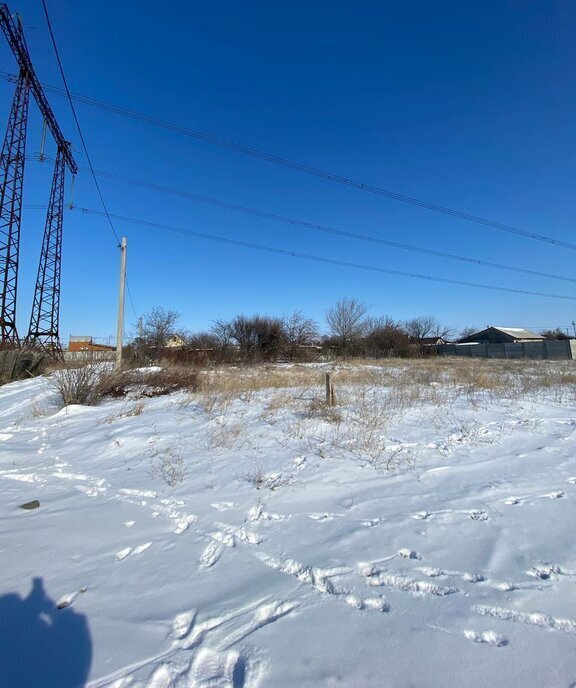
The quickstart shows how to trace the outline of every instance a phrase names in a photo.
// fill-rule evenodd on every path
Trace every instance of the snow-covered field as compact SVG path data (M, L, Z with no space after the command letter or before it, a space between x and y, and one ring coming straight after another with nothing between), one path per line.
M486 361L454 362L458 375L450 375L450 361L438 363L401 363L334 371L338 406L324 408L322 367L294 368L295 383L282 387L292 369L237 371L215 371L214 381L227 376L231 382L207 391L145 399L115 399L93 407L60 407L51 377L0 386L0 682L1 686L153 688L360 687L484 688L489 686L562 687L576 686L576 394L573 362L520 364ZM41 507L26 511L18 506L37 498Z

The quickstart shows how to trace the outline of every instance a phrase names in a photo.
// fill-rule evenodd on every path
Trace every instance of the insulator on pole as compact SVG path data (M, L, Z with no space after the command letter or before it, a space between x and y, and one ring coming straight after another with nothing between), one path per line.
M43 122L42 134L41 139L40 151L38 157L39 162L43 162L45 158L44 152L45 148L46 133L47 127L46 119L44 119Z
M68 207L71 211L74 207L74 195L76 178L76 174L72 174L71 180L70 195L70 199L68 205Z

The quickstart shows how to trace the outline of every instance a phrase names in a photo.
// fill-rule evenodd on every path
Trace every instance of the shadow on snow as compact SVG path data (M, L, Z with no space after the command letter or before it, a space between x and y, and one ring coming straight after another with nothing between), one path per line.
M31 592L24 598L14 592L0 597L0 683L8 688L82 688L86 683L92 659L92 645L86 617L68 607L59 610L56 604L46 593L42 578L34 578Z

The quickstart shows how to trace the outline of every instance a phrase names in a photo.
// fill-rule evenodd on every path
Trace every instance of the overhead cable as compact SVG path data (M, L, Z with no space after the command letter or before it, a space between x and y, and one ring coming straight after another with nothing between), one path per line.
M119 221L138 225L153 229L165 231L221 243L305 260L380 273L430 281L488 290L571 301L576 301L576 296L572 296L504 287L491 284L486 284L433 276L417 273L400 271L392 269L340 260L277 248L201 232L194 231L172 226L114 214L112 217ZM75 208L73 209L87 215L104 216L102 211L85 208Z
M132 178L101 170L94 170L95 174L100 177L162 193L184 198L197 202L227 209L232 211L254 216L264 219L287 224L355 240L388 246L394 248L474 264L481 266L520 273L538 277L576 283L576 278L533 270L460 255L414 245L389 240L378 237L336 228L272 213L176 189L137 179ZM79 170L83 172L91 171L80 165Z
M184 135L204 142L260 159L300 172L394 200L509 233L571 250L576 250L576 244L476 215L437 204L371 184L333 173L308 165L294 161L207 133L136 111L79 94L70 94L74 100L94 107ZM69 95L60 88L42 84L46 91L59 95ZM12 80L12 75L0 71L0 78Z

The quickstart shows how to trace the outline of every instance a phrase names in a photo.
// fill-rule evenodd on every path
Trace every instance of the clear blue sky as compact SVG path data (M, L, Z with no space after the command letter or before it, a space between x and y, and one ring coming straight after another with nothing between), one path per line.
M209 2L81 2L47 0L71 90L143 112L351 178L568 241L576 241L574 230L576 7L572 1L501 0L430 2ZM306 262L115 222L118 234L128 237L128 274L134 305L138 315L158 304L181 312L181 325L190 330L207 329L213 320L241 313L283 314L299 309L322 322L324 313L341 296L357 297L371 306L371 314L403 319L427 313L454 327L494 324L534 327L569 325L576 316L576 302L486 291ZM573 277L575 253L365 193L80 104L78 114L95 167L270 212L445 251ZM110 212L300 252L443 277L574 296L576 285L500 271L321 234L102 179L101 184ZM62 286L61 334L107 335L115 331L119 255L110 228L103 219L69 211L65 217ZM39 0L10 0L10 9L23 15L28 44L41 81L62 86ZM19 315L20 330L26 331L44 220L42 211L28 210L23 221ZM26 171L26 203L46 203L52 169L30 161ZM49 98L81 166L86 164L67 102L59 96ZM79 174L74 201L80 206L101 209L90 176ZM41 126L33 106L27 153L39 150ZM0 80L3 128L14 86ZM3 41L0 48L0 69L15 73L13 57ZM127 326L137 320L128 306Z

